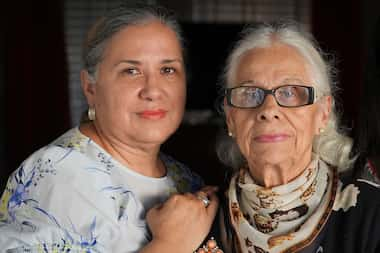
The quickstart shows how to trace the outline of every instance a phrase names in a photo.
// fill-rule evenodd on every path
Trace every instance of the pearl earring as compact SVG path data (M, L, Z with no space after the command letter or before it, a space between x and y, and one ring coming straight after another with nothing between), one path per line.
M88 110L88 118L90 121L94 121L96 117L95 109L94 107L90 107Z
M325 129L323 128L319 128L319 134L323 134L325 131Z
M233 137L232 131L231 133L229 130L228 135L228 136Z

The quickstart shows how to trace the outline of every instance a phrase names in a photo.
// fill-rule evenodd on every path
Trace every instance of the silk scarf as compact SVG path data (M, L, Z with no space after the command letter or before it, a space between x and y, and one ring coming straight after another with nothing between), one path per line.
M240 251L245 253L258 252L278 253L279 252L293 252L302 248L310 244L319 233L326 221L333 205L336 192L337 178L337 174L335 170L328 167L326 163L315 157L303 172L289 183L274 187L268 188L258 185L250 175L247 168L241 170L232 178L228 192L230 218L237 238L235 244Z

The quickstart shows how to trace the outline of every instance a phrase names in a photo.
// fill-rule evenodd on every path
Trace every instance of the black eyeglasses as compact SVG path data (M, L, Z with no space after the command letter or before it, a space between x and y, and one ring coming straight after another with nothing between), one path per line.
M268 94L273 95L278 105L284 107L299 107L308 105L313 104L315 99L314 95L314 91L313 87L298 85L285 85L269 90L253 86L244 86L240 86L226 89L225 93L227 100L228 105L239 108L256 108L263 104L265 99Z

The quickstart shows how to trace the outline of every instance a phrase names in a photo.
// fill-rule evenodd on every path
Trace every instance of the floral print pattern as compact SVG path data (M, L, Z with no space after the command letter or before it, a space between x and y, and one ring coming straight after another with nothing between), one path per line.
M282 252L294 252L308 244L308 241L315 238L321 230L324 224L334 202L336 194L337 178L337 173L321 160L315 157L301 175L297 177L290 182L279 186L271 187L265 187L258 185L250 175L247 169L243 169L236 173L231 180L228 192L229 214L230 220L236 236L235 246L242 252L269 252L273 253Z
M49 145L36 152L25 161L10 177L0 202L0 252L83 252L87 253L98 252L135 252L149 240L149 233L145 222L139 218L143 209L139 199L132 188L129 188L127 183L120 183L120 171L125 170L121 165L89 138L80 133L78 127L69 131ZM201 187L202 183L201 179L180 163L161 153L162 160L166 164L168 181L172 182L168 186L168 193L195 191ZM122 243L124 247L118 247L116 242Z

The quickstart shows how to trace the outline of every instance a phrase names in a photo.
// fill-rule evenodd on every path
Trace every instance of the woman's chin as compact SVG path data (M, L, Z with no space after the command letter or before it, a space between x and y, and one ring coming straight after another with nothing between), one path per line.
M151 134L152 135L147 135L143 137L145 138L140 138L139 141L143 143L149 143L154 144L161 145L171 136L166 134L155 135Z
M291 157L291 153L292 153L291 149L282 148L280 149L273 149L255 150L253 155L251 155L252 159L248 159L255 163L266 164L271 164L275 165L276 164L280 164L289 161L289 157Z
M163 127L159 128L155 127L148 127L150 128L137 129L135 130L133 135L127 134L131 137L136 141L142 143L155 143L158 145L160 145L170 138L171 135L175 132L176 128L172 127Z

